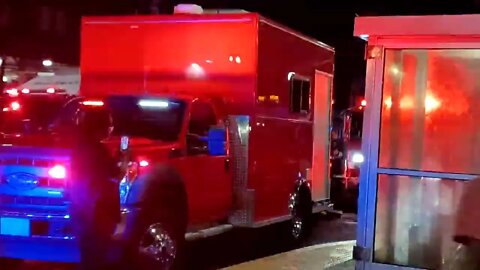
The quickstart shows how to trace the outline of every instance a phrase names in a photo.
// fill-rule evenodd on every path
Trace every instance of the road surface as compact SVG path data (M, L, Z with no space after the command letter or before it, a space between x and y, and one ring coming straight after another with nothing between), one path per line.
M286 223L254 230L237 230L218 236L189 243L187 249L187 255L188 259L187 264L189 269L202 270L217 269L256 259L287 251L296 248L337 241L351 240L355 239L356 222L356 216L349 214L345 214L342 218L338 218L318 216L311 236L299 245L293 246L281 237L286 227ZM70 265L61 265L33 262L26 262L20 270L69 270L74 267Z

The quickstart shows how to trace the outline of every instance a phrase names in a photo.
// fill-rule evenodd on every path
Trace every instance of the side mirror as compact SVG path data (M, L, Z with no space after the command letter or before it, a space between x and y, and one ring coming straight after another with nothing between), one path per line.
M209 130L207 139L208 141L208 151L210 155L215 156L219 156L226 155L226 129L224 128L217 127L213 127Z

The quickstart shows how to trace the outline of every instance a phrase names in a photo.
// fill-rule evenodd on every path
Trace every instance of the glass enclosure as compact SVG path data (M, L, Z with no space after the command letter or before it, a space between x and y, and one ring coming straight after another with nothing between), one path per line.
M439 269L442 263L451 255L454 244L452 240L456 209L466 179L480 173L480 70L480 49L386 49L384 56L383 87L378 148L378 166L374 173L376 177L376 200L374 212L375 224L373 235L373 263L398 265L416 268ZM378 116L372 116L372 120L378 121Z
M480 173L480 127L479 123L480 115L480 50L387 50L385 56L384 82L381 127L380 156L380 167L442 172L469 173Z

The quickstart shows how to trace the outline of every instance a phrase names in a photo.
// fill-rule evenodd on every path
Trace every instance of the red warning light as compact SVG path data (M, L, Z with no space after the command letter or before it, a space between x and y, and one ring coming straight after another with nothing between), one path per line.
M12 102L10 105L11 109L14 111L15 111L19 110L21 106L20 105L18 102Z
M9 103L9 106L5 107L4 107L2 111L4 112L19 111L21 107L20 103L19 103L16 101Z
M14 97L18 96L19 94L17 89L13 88L14 89L8 89L4 91L9 95L9 96Z
M367 102L364 98L361 102L361 106L366 107L367 106Z

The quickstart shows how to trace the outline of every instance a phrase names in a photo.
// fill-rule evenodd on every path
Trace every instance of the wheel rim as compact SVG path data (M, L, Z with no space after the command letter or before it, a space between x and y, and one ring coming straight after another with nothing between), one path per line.
M293 218L292 219L292 236L296 239L300 238L300 237L302 233L304 224L303 219L299 216L294 214Z
M144 236L140 244L139 251L142 256L147 258L150 262L155 264L160 269L171 269L175 260L177 253L177 245L175 241L167 231L163 227L161 224L154 224L149 227L146 231Z

